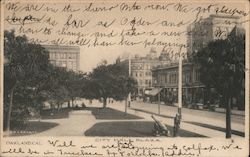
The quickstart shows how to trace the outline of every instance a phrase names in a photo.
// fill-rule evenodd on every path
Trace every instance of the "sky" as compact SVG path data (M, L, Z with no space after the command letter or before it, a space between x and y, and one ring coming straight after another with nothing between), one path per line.
M59 39L65 41L76 41L76 39L90 41L85 45L80 45L80 71L89 72L99 63L103 60L107 60L110 63L114 62L117 57L125 53L138 54L145 56L153 46L159 54L162 50L164 46L149 45L145 47L145 42L152 42L153 40L175 44L186 44L187 40L187 36L183 33L179 36L169 35L162 35L162 32L173 33L186 32L188 25L195 21L196 18L205 18L212 14L219 14L229 16L233 14L240 17L242 22L249 17L249 13L246 9L248 3L229 3L224 4L212 3L209 1L201 3L178 3L174 1L170 1L154 3L150 2L136 2L124 3L121 1L108 2L82 3L63 3L58 1L57 3L10 3L6 2L4 8L4 29L7 30L15 29L17 35L26 35L30 41L36 41L41 44L50 44ZM65 32L77 33L83 35L79 38L72 35L61 35L62 30L68 30ZM140 35L123 35L130 30L135 28L136 32L145 33ZM175 53L179 50L178 46L169 46ZM166 7L156 10L157 5ZM100 46L103 42L109 46ZM186 52L186 48L182 48L182 53ZM132 45L132 42L138 42L138 44ZM69 42L61 44L64 45L69 45ZM118 43L123 39L123 44ZM99 46L95 45L96 39ZM126 39L127 43L125 44Z

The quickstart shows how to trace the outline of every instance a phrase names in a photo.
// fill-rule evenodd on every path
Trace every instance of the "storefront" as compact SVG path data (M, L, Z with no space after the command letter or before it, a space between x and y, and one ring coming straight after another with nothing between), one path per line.
M156 102L161 100L161 94L162 88L153 88L149 90L145 90L145 98L146 100L144 101Z

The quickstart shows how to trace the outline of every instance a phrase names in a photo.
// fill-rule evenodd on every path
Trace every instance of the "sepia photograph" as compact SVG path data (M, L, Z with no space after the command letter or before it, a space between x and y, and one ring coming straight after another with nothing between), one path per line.
M245 151L241 156L248 156L249 136L249 69L249 1L219 1L215 3L207 1L202 2L192 1L127 1L53 1L15 1L3 0L1 4L1 71L2 121L1 136L5 141L1 152L3 156L51 156L151 156L202 156L201 150L216 153L215 151ZM184 139L181 143L193 139L214 141L220 139L225 140L228 145L203 147L199 144L186 147L182 145L174 151L175 145L164 149L151 146L145 147L134 146L133 142L158 141L164 144L163 140L178 141ZM97 145L91 144L83 146L79 150L73 149L78 138L94 140L102 139L113 139L117 145ZM42 152L30 149L26 151L24 145L31 145L42 148L42 145L48 145L56 149ZM59 140L51 141L48 137L59 138L71 137L76 140L68 140L63 142ZM26 143L17 139L38 139L42 141ZM56 147L65 147L65 151ZM95 152L91 149L102 150Z

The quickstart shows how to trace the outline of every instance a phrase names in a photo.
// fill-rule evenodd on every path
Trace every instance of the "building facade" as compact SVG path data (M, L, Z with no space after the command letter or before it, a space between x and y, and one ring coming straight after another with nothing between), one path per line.
M205 19L201 19L200 21L193 23L188 27L188 31L189 35L187 41L189 46L187 50L188 59L183 61L182 70L182 95L183 105L195 104L200 103L205 105L209 102L211 103L215 103L220 101L220 96L216 92L214 88L207 89L202 83L200 79L199 65L193 62L193 55L203 48L207 46L209 42L216 40L222 39L223 40L229 38L232 34L239 35L244 35L244 30L238 23L239 17L229 16L211 15ZM160 93L160 101L165 101L165 103L173 104L177 102L178 94L178 63L169 63L171 64L161 65L156 67L152 69L153 82L153 86L158 89L158 93Z
M164 57L166 58L159 59L159 58L155 49L153 47L145 57L141 57L137 55L131 58L131 76L137 81L138 85L136 93L137 96L143 96L145 92L145 90L153 88L152 73L152 71L151 70L156 67L163 64L169 63L169 58ZM125 62L128 66L128 59L127 59L122 62Z
M209 17L202 19L202 18L199 20L191 24L187 27L188 36L187 41L188 46L189 46L187 50L187 55L189 59L192 59L193 54L197 53L199 50L207 46L208 43L214 40L222 39L226 39L236 25L239 25L239 17L235 16L230 16L214 15L210 15Z
M168 64L162 65L152 69L153 82L153 86L156 88L161 89L160 92L160 100L165 102L166 104L170 104L177 103L178 93L178 63L172 63ZM205 86L201 83L200 79L200 75L199 71L198 66L190 62L184 61L182 67L183 71L182 72L182 86L183 84L182 90L183 104L185 105L193 103L203 103L204 101L204 94Z
M51 45L43 45L43 46L49 53L49 57L50 63L54 65L59 67L63 67L67 69L68 70L78 71L80 66L80 48L76 46L69 46Z

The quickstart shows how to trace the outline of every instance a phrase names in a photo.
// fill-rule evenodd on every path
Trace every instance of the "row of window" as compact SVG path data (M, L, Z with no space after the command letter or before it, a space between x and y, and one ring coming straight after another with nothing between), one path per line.
M49 54L51 60L52 59L76 59L77 58L77 54L75 53L62 53L52 52Z
M77 68L76 62L70 61L69 61L67 65L67 61L58 61L52 60L50 61L51 63L52 64L59 67L64 67L70 69L76 70Z
M178 78L176 73L172 73L174 74L166 75L168 74L162 75L161 75L157 78L160 80L158 80L160 84L166 83L169 84L173 84L177 83L177 80Z
M147 64L146 65L140 64L133 64L131 68L134 70L144 70L142 69L146 70L150 70L156 66L152 65L154 66Z
M160 82L158 83L160 84L177 84L178 82L178 76L177 71L176 73L164 74L159 74L157 80L159 80L154 83ZM190 71L186 72L184 72L182 76L182 82L186 84L188 84L192 82L192 78L191 75ZM193 81L195 82L199 82L200 80L200 74L198 70L195 71L194 79Z
M152 75L151 71L146 71L145 73L143 72L133 72L132 75L134 77L141 77L148 76L152 76Z
M146 85L147 86L151 86L152 84L151 85L151 80L150 79L146 79L144 80L141 79L137 80L139 86Z

